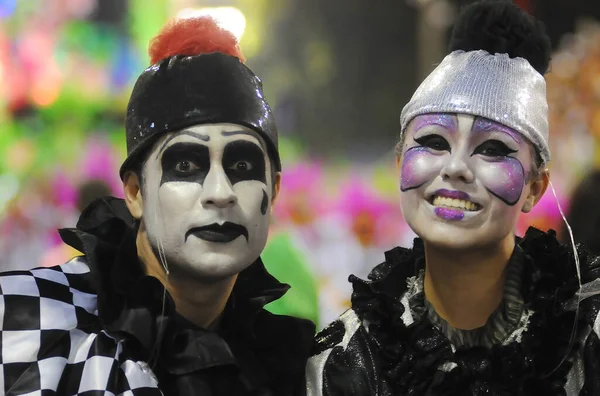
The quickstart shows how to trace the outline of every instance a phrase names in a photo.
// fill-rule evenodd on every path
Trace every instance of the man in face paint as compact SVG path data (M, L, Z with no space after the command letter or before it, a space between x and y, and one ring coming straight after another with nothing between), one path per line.
M279 187L279 173L273 174L272 167L263 138L253 130L240 125L222 123L193 126L167 135L157 141L150 152L143 168L141 194L137 194L138 179L132 174L126 181L127 202L135 217L142 220L142 236L151 246L153 256L163 259L173 279L181 277L206 282L229 280L234 281L237 274L249 266L258 258L266 243L272 202Z
M245 64L235 38L207 17L178 20L167 25L153 41L150 50L152 65L139 76L129 101L126 119L127 157L120 170L126 199L107 197L95 201L84 210L75 229L60 230L63 241L85 254L59 266L16 273L0 274L0 323L3 394L57 394L202 395L295 395L304 393L304 368L312 343L314 325L306 320L268 313L263 306L283 296L290 286L280 283L267 272L260 257L267 240L272 205L279 191L281 166L277 145L277 131L271 110L263 94L261 81Z

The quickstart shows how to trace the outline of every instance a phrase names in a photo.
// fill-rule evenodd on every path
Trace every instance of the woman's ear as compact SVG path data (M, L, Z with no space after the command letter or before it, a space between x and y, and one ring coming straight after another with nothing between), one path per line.
M529 193L524 203L522 208L522 212L526 213L530 212L543 196L549 184L549 172L546 168L536 180L532 181L530 186Z
M132 216L137 220L141 220L143 213L143 200L141 190L140 181L137 174L134 172L130 171L125 174L123 182L124 192L125 198L125 202Z

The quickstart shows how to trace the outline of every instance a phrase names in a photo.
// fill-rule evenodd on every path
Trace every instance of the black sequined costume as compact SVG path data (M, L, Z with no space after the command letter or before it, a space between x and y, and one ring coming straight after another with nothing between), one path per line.
M523 238L518 240L517 249L522 249L523 257L521 284L523 307L519 324L510 330L504 339L496 341L491 347L479 346L456 347L428 317L415 311L409 302L410 287L424 266L424 250L422 240L416 239L413 249L396 248L386 253L386 261L375 268L367 281L350 276L354 289L351 309L317 335L317 343L307 366L308 395L367 395L377 396L408 395L600 395L600 298L599 290L600 261L587 256L583 248L579 248L582 282L586 292L577 309L579 287L572 251L558 242L553 231L545 233L531 227Z

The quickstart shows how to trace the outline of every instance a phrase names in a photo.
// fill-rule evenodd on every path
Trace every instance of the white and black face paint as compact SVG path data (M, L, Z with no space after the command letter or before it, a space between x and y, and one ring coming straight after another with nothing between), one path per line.
M255 261L263 250L267 240L272 194L272 184L269 159L264 143L254 131L236 124L207 124L196 126L165 136L156 143L144 167L144 220L150 242L156 252L161 248L167 261L170 271L180 271L192 276L216 279L231 276L243 270Z

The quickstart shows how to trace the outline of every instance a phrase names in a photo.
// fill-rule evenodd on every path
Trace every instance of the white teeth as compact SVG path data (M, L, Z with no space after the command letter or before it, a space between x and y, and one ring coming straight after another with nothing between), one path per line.
M469 211L474 211L478 210L478 205L472 202L458 199L447 198L447 197L436 196L433 200L433 206L441 206L445 207L463 209Z

